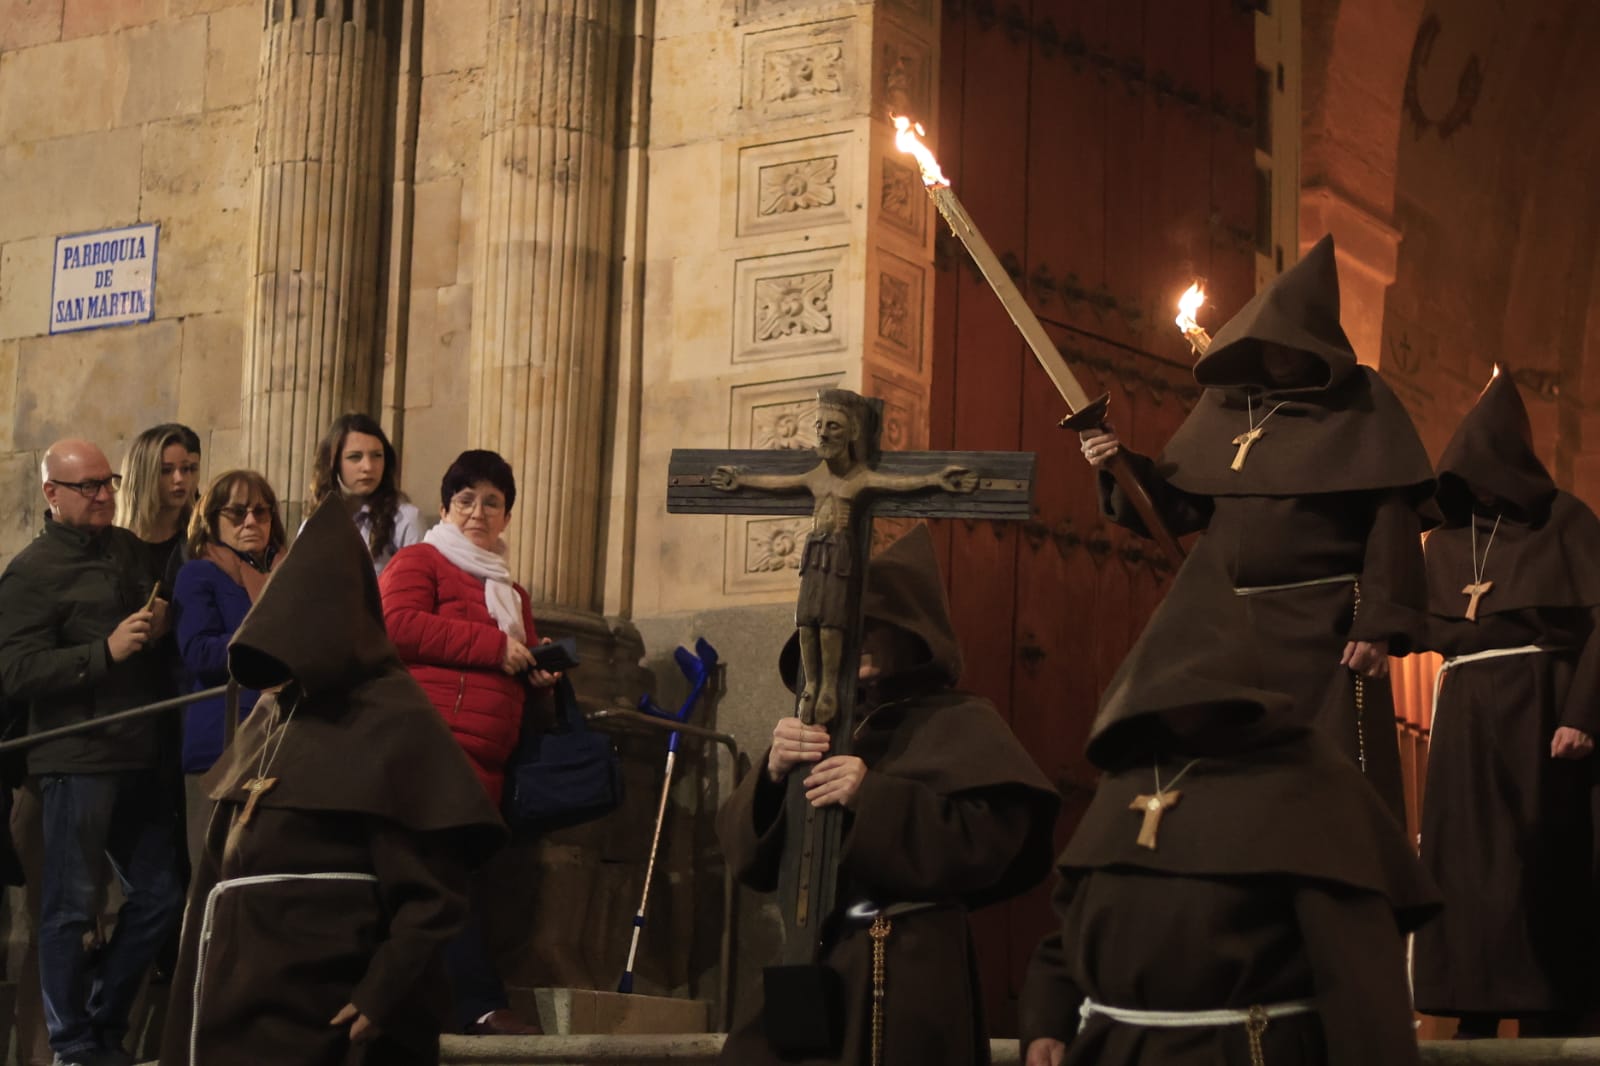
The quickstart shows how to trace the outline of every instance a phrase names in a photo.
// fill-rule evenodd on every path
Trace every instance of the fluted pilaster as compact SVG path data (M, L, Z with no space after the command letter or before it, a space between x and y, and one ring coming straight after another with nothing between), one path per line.
M620 90L618 76L630 5L608 0L493 0L481 165L482 185L473 314L468 434L474 445L499 450L518 472L519 492L509 537L515 557L511 568L537 601L581 612L595 612L599 605L596 584L606 363L614 238L613 199L617 160L615 137Z
M379 237L388 65L399 3L392 0L266 0L260 77L256 169L257 204L244 388L246 460L270 479L296 521L306 492L316 443L334 416L348 409L371 410L374 398L380 286Z

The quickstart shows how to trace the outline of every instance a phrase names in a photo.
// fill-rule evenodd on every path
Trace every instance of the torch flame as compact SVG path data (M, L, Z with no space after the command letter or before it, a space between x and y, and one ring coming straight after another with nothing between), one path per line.
M1198 282L1194 282L1179 299L1179 313L1175 321L1181 331L1186 334L1199 330L1199 325L1195 316L1205 300L1205 295Z
M1498 378L1501 374L1501 369L1498 363L1492 365L1492 378Z
M926 135L923 127L904 116L893 116L892 120L896 130L895 140L896 146L900 151L912 155L916 160L920 169L923 183L927 186L949 186L950 182L944 175L933 153L919 138Z

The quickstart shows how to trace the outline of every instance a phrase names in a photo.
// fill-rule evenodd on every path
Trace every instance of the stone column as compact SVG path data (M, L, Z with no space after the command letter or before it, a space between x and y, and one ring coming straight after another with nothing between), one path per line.
M266 475L284 501L291 523L299 521L318 439L335 416L349 409L373 409L378 338L381 183L390 46L401 4L391 0L267 0L260 72L256 170L257 201L244 382L245 453L249 464Z
M599 620L598 558L607 361L615 241L613 201L618 155L616 132L622 89L618 75L632 6L611 0L492 0L485 96L471 354L468 436L473 445L497 450L510 462L518 477L518 497L508 535L514 557L510 567L548 617L575 624Z

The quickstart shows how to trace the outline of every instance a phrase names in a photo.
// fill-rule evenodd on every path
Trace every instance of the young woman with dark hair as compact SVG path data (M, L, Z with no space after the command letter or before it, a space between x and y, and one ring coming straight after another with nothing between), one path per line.
M309 493L312 511L336 494L350 509L379 574L398 550L421 541L419 510L404 499L398 488L398 455L380 425L367 415L348 412L335 420L319 444Z

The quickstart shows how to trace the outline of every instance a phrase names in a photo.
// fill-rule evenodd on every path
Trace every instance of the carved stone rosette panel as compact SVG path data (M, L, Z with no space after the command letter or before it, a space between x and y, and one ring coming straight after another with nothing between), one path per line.
M738 150L738 189L735 234L745 237L800 230L810 232L822 227L849 223L860 180L856 134L846 132L749 146Z
M900 381L885 373L869 368L866 395L884 400L881 444L885 451L898 450L917 450L925 447L927 438L927 420L925 400L920 386Z
M735 292L733 362L740 362L843 350L849 343L849 312L852 302L842 298L843 269L847 247L837 247L801 253L758 257L738 261L735 266Z
M920 376L923 369L924 327L926 310L925 299L925 268L886 251L879 251L869 275L869 306L876 310L869 322L876 348L888 358Z
M932 128L932 56L928 44L884 21L874 41L873 102L875 114L906 115Z
M744 40L742 109L752 125L763 125L777 119L805 116L845 115L855 108L863 78L864 61L859 54L860 23L852 17L749 33Z
M909 237L919 246L925 241L931 205L916 167L903 161L903 157L891 148L886 151L881 160L881 171L877 191L877 208L878 220Z

